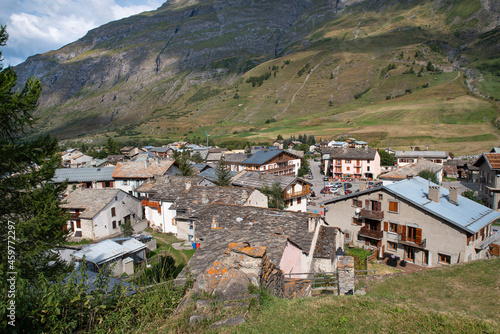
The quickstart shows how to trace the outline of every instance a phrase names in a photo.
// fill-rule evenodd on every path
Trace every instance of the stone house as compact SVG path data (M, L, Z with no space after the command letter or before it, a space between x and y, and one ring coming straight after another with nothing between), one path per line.
M204 177L196 176L189 177L177 175L173 176L167 175L155 177L139 186L136 190L142 200L141 202L143 207L144 216L147 220L149 226L164 233L170 233L177 234L177 226L174 219L176 211L170 209L175 200L181 196L193 186L200 186L215 185Z
M250 247L267 247L266 254L270 261L277 265L287 274L315 272L335 272L337 260L335 252L339 247L343 250L344 238L339 229L329 226L317 215L310 213L291 212L265 208L214 203L206 207L196 215L196 229L193 240L201 244L186 267L196 277L201 273L226 251L230 243L236 242L243 243ZM185 275L188 270L186 268L181 275Z
M322 164L325 175L330 174L337 178L349 177L358 178L366 178L375 179L381 172L379 152L366 146L363 148L344 148L340 149L327 147L322 149Z
M61 207L68 210L70 217L67 227L71 229L73 237L94 240L103 239L121 233L120 225L128 220L132 224L142 219L142 209L140 200L133 196L119 189L79 189L74 191L66 197Z
M370 189L324 202L326 213L325 217L328 224L340 227L345 234L345 239L356 246L364 246L379 250L379 256L393 255L412 263L431 267L447 264L461 263L484 258L489 250L488 238L491 232L491 224L500 217L500 213L459 195L457 187L452 187L448 190L419 177L410 179Z
M138 195L136 188L137 188L146 181L156 176L181 174L176 162L172 160L160 160L162 161L154 160L153 161L148 160L144 161L136 161L118 162L112 177L115 179L115 187L136 196Z
M478 196L482 199L486 201L488 207L497 210L500 208L500 153L483 153L474 164L475 167L479 168L479 185Z
M267 196L266 196L256 189L247 187L226 187L208 186L204 187L196 186L191 186L188 190L184 191L175 201L170 209L175 212L173 223L177 228L176 234L178 238L191 241L195 238L196 230L196 220L199 213L210 204L215 203L231 204L243 206L251 206L267 208L268 204Z
M419 159L424 159L432 162L438 164L443 165L446 160L450 159L448 152L444 151L395 151L395 159L396 157L398 167L402 167L415 162Z
M272 187L273 183L278 183L282 189L283 197L285 201L285 209L290 211L305 212L307 211L307 197L310 192L310 188L312 184L300 178L294 176L267 174L267 173L247 171L242 171L233 176L232 185L236 186L253 187L251 188L261 189L265 186Z
M417 176L420 172L425 171L432 171L434 174L438 183L442 183L443 173L443 165L437 164L424 159L419 159L417 162L406 165L384 174L379 175L378 179L382 181L384 185L385 185L404 180L409 176Z

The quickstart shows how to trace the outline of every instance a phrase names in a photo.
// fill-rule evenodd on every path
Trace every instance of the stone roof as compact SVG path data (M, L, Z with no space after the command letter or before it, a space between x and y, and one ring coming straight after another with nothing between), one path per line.
M267 184L270 188L274 183L278 182L282 190L283 190L290 185L296 182L309 183L294 176L278 175L249 171L241 171L233 177L232 184L238 186L243 186L256 188L261 189Z
M416 176L421 172L425 170L430 170L434 173L436 173L443 169L443 166L429 161L424 159L420 159L415 163L413 163L384 174L379 176L379 179L392 180L400 180L405 179L409 176Z
M226 163L231 164L236 164L241 163L247 159L251 156L251 154L243 153L234 153L232 154L227 154L224 156Z
M206 161L219 161L221 159L222 155L222 153L218 152L209 152L206 157Z
M335 237L338 232L338 228L322 225L319 231L318 238L314 252L314 258L323 258L332 259L335 255L336 249L338 245L335 244Z
M115 171L113 175L114 178L137 178L141 179L150 178L156 175L164 175L171 167L176 161L170 160L163 160L161 161L136 161L118 162L115 168Z
M149 180L136 189L137 192L149 194L149 198L153 200L173 201L179 197L186 189L186 183L191 181L191 185L197 185L201 183L205 178L198 176L179 176L165 175L163 176L156 176L153 180Z
M80 215L79 218L91 219L109 204L121 190L108 188L104 189L98 189L89 188L85 189L78 189L69 194L64 200L63 204L60 205L61 208L72 209L85 209Z
M445 151L396 151L395 153L395 157L398 158L421 158L430 159L428 158L437 159L447 159L449 154Z
M254 207L217 204L211 204L199 213L196 223L196 236L200 241L200 246L188 263L189 270L196 276L205 270L228 249L229 244L234 242L247 243L252 247L263 246L267 248L266 254L273 263L279 265L287 240L287 238L308 254L314 233L308 232L308 223L309 215L305 213ZM218 228L212 230L211 226L214 219L218 224Z
M374 160L378 150L366 147L364 148L351 148L341 149L333 147L326 147L322 149L322 154L329 154L331 159L339 159L362 160Z
M183 195L176 199L171 209L176 209L187 210L190 216L194 216L197 217L198 212L213 203L222 203L229 204L244 205L250 196L255 190L247 187L229 187L207 186L199 186L193 185L188 191L184 191Z

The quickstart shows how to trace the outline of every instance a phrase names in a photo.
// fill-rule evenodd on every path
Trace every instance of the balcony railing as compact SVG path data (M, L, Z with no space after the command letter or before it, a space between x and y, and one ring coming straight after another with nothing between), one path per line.
M142 206L155 207L160 207L160 203L155 201L151 201L146 199L141 201Z
M375 239L382 239L383 237L383 231L371 230L366 227L362 227L359 232L360 237L361 236L370 238Z
M377 220L381 220L384 219L384 212L382 211L377 211L366 209L361 209L360 216L365 218Z
M402 235L398 235L398 243L405 245L422 249L425 249L426 245L426 239L424 239L419 243L416 242L416 240L411 240L413 239L408 240L408 239L403 240L403 236Z
M295 168L296 164L290 164L292 165L288 165L280 167L274 168L270 168L266 170L262 170L262 172L271 173L279 172L284 171L289 171L293 172L294 168Z
M284 199L288 199L296 197L306 196L310 192L307 190L302 190L304 191L289 193L285 193L284 195Z
M70 213L70 219L79 219L79 217L81 213Z

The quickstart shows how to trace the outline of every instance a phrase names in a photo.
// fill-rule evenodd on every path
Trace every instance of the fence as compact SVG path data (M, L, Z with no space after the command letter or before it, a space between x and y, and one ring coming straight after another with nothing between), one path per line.
M311 289L337 289L338 285L338 276L337 272L325 272L323 273L292 273L284 274L285 279L289 280L298 279L306 279L311 281Z

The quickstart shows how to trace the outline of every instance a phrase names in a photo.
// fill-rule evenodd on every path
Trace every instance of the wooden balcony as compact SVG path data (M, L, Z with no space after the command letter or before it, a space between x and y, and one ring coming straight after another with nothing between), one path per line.
M305 196L309 194L309 190L305 189L307 190L299 191L301 192L286 193L283 195L284 199L288 199L292 198Z
M359 235L365 237L367 237L373 239L377 239L379 240L383 238L383 231L381 230L379 231L375 230L371 230L366 227L362 227L359 232Z
M79 219L79 217L81 213L70 213L70 219L74 220Z
M384 219L384 212L382 211L377 211L366 209L361 209L360 216L365 218L377 220L381 220Z
M155 201L152 201L145 199L141 201L142 206L155 207L159 208L160 207L160 203Z
M266 170L262 170L262 172L267 173L277 173L285 171L290 173L294 173L294 169L296 165L297 164L290 164L292 165L287 165L280 167L274 168L270 168Z
M398 243L404 245L413 247L421 249L425 249L426 245L426 239L424 239L419 243L416 242L416 240L407 239L402 236L403 235L398 235Z

